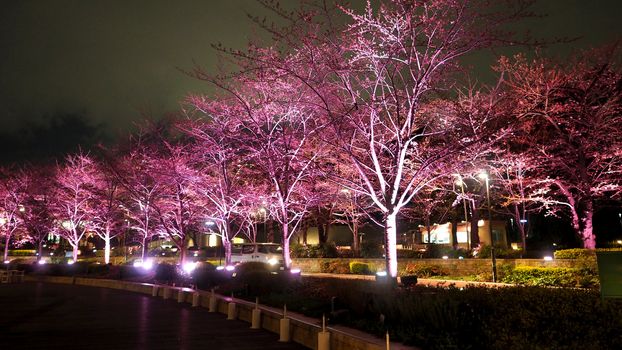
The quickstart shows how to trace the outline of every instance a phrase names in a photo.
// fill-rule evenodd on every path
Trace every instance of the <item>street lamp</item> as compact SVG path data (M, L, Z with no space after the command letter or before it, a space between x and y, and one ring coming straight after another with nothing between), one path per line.
M464 187L465 187L465 183L462 179L461 175L457 174L456 175L458 178L455 183L460 186L462 195L463 197L463 202L465 221L465 227L467 239L467 242L468 248L472 248L471 245L471 240L469 232L469 228L468 215L466 199Z
M489 231L491 243L491 248L492 270L492 276L493 282L497 282L497 271L495 251L495 239L493 234L492 225L492 216L490 198L489 181L489 177L487 173L482 171L479 175L479 179L485 180L486 187L487 205L488 211Z

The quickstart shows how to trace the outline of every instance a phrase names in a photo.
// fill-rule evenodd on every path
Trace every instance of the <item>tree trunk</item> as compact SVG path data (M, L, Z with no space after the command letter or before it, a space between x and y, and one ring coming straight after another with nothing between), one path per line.
M43 239L40 239L38 242L38 250L37 261L39 261L42 257L42 251Z
M186 242L184 238L181 242L179 249L180 249L180 263L183 267L183 265L186 261Z
M283 255L283 260L285 267L286 270L289 270L291 267L291 261L289 241L289 226L286 222L282 226L282 231L283 237L282 241Z
M143 237L142 242L142 246L141 261L145 262L146 248L146 238ZM124 249L127 249L125 246Z
M454 213L454 215L452 215L451 226L451 235L452 249L457 251L458 247L457 231L458 221L459 211L459 207L456 207L456 209Z
M352 224L352 226L353 242L352 247L354 254L355 257L359 257L360 250L359 243L358 224L355 220Z
M9 249L10 241L11 236L7 233L5 241L5 244L3 258L3 262L9 261L8 260L8 253Z
M231 242L228 238L223 235L222 240L223 245L225 253L225 266L227 266L231 265L232 247Z
M385 261L386 271L389 276L393 278L397 278L397 251L396 247L397 229L397 212L393 212L388 214L385 220Z
M72 253L73 261L76 262L78 261L78 254L79 242L74 245L71 245L73 250Z
M581 236L583 243L584 248L589 249L596 249L596 242L595 237L593 231L593 205L591 201L589 201L585 204L585 208L583 218L582 217L583 227L581 232Z
M104 256L105 264L109 264L110 262L110 253L111 249L110 244L110 239L108 235L104 240L105 244L104 252Z

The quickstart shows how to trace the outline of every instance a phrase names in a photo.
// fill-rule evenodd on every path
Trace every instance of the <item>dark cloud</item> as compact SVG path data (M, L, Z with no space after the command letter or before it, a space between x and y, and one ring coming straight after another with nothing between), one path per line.
M119 0L96 1L74 0L3 0L0 15L0 119L5 129L18 129L26 121L38 121L45 115L78 111L93 125L103 125L108 133L124 133L144 114L159 115L178 109L180 100L189 93L208 91L210 87L183 74L178 68L188 69L196 62L209 70L216 66L216 55L209 45L219 41L230 47L243 48L255 30L245 13L265 15L267 11L253 0L217 1ZM618 0L583 1L575 0L542 0L537 6L538 11L550 14L547 18L526 22L520 29L530 28L536 36L554 36L583 37L578 41L566 46L557 45L550 50L554 53L566 53L574 48L598 45L619 37L622 31L619 24L622 2ZM477 57L468 61L480 71L492 61L488 58Z

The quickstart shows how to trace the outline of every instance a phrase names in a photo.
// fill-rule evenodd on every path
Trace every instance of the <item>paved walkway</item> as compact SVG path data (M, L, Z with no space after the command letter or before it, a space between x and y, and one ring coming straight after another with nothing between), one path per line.
M206 349L210 350L225 349L239 350L254 349L307 349L297 344L278 342L278 335L262 330L251 330L248 323L240 321L226 321L224 315L210 313L204 308L193 308L188 304L179 304L174 300L165 300L127 291L71 285L35 283L0 284L0 349L104 349L108 350L127 349L147 350L170 349Z

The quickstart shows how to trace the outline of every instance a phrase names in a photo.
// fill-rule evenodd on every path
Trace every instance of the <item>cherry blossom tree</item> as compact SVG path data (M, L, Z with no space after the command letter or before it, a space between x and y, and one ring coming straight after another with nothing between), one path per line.
M185 263L189 236L193 230L197 230L204 217L204 205L198 192L198 184L201 178L200 172L193 167L192 156L185 145L173 144L163 140L163 144L159 153L152 154L149 159L150 168L157 183L161 185L160 200L151 203L163 236L172 241L179 250L181 264Z
M622 131L619 126L622 122L622 103L620 84L622 74L618 65L619 51L613 48L606 48L575 57L565 64L556 64L546 59L538 58L531 62L518 55L514 60L502 59L500 66L506 77L506 84L511 94L516 97L515 109L511 111L521 125L513 139L515 153L525 153L530 160L531 180L537 183L539 190L528 200L538 200L545 203L555 203L553 210L565 209L569 213L574 231L581 239L585 248L596 248L596 238L593 228L593 217L597 200L619 196L622 188Z
M10 169L0 169L0 225L1 235L4 236L4 244L3 261L7 261L9 249L12 243L12 239L22 240L22 238L14 236L23 228L22 216L19 214L25 210L24 206L26 197L25 187L26 183L26 174L20 170Z
M299 91L308 93L307 104L315 107L315 114L324 118L334 129L332 133L322 133L327 143L345 153L361 178L362 186L343 185L350 190L366 195L383 214L385 230L386 270L393 277L397 276L396 244L397 218L401 210L411 202L418 192L440 177L456 172L452 165L459 163L458 154L475 153L474 145L488 138L482 133L490 128L489 114L471 114L471 118L457 117L455 111L435 101L438 92L453 88L455 81L449 78L458 66L458 58L476 50L507 42L510 36L503 30L503 26L529 15L527 10L532 1L507 1L505 6L490 6L490 1L421 1L392 0L381 2L377 10L369 2L361 14L343 6L341 10L346 17L346 28L340 28L335 14L326 6L310 6L292 14L277 8L273 9L283 18L291 20L292 25L282 30L266 25L278 42L269 49L252 48L246 55L235 51L232 56L245 59L242 71L267 70L275 80L301 80Z
M93 216L91 218L91 229L97 236L103 240L105 245L104 252L104 260L107 265L110 261L111 245L111 241L124 231L124 219L125 215L123 203L121 199L121 192L122 188L115 174L110 171L111 167L102 166L98 166L94 175L91 179L91 185L94 193L90 203Z
M56 222L58 235L67 240L73 251L72 254L73 261L77 261L80 241L89 233L93 225L92 220L93 214L91 205L94 199L94 193L93 180L96 176L97 172L96 163L90 156L83 153L65 156L64 163L58 165L56 173L55 186L52 199L52 212Z
M49 234L54 232L54 219L51 212L52 202L50 195L53 191L54 187L54 173L55 169L47 167L28 168L24 204L24 210L19 212L22 221L30 242L32 242L37 249L37 260L42 259L42 252L43 244L47 241Z
M134 141L131 149L121 158L119 162L109 163L114 166L110 169L116 176L119 182L123 187L123 208L129 220L130 227L133 232L133 239L140 243L141 247L141 260L144 261L147 253L147 245L157 234L159 226L154 207L161 198L163 187L159 177L155 176L149 156L150 152L148 147L143 144L140 135Z
M228 266L231 262L232 245L233 239L245 229L252 229L249 222L241 219L242 204L247 196L246 205L250 204L248 197L254 196L252 175L257 175L247 166L249 158L240 143L237 121L224 117L219 109L227 107L217 102L206 105L197 99L189 101L202 113L210 117L209 121L205 120L184 123L179 127L194 139L192 147L194 156L193 160L195 168L200 169L201 177L195 188L206 208L206 219L212 221L217 228L216 234L220 237L225 251L225 262Z
M259 71L239 76L234 82L220 81L212 78L197 69L194 76L214 82L227 91L233 98L217 112L216 118L235 121L240 146L255 171L262 175L270 185L270 195L275 208L272 212L274 220L280 224L285 267L289 269L291 265L289 242L311 205L313 195L308 182L316 161L322 156L322 151L314 140L321 126L314 110L305 99L305 95L296 92L301 90L300 82L293 80L275 80L266 72ZM191 99L198 110L211 101L206 96L196 96Z

